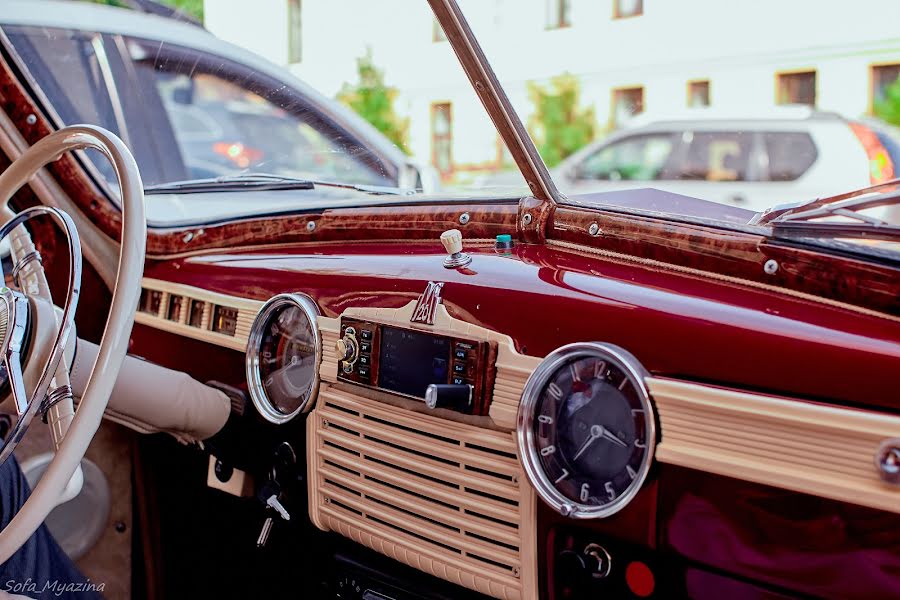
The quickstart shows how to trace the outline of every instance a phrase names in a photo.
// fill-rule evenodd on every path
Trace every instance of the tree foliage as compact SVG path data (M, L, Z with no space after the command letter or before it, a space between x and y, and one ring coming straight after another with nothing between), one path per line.
M895 126L900 126L900 76L898 79L884 89L883 98L875 101L874 106L874 112L877 117Z
M193 16L201 22L203 21L203 0L159 0L164 4L171 6L183 12L188 15ZM132 4L125 0L88 0L89 2L125 8L132 8Z
M529 129L541 155L548 166L554 166L592 140L597 132L594 107L580 107L580 84L577 78L569 74L563 74L552 79L547 87L532 82L528 84L528 92L535 109L529 120Z
M395 113L394 103L398 95L398 90L385 84L383 71L375 66L370 50L365 55L357 59L357 70L358 80L355 84L345 83L337 96L338 100L351 108L387 137L403 151L409 154L406 144L409 127L409 119L402 118Z

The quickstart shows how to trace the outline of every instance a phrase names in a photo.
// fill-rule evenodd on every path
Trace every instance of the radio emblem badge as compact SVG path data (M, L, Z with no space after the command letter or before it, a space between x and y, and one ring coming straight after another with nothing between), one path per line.
M436 308L441 301L441 293L444 283L429 282L426 287L425 291L420 295L417 303L414 309L410 322L415 323L420 323L428 325L433 325Z

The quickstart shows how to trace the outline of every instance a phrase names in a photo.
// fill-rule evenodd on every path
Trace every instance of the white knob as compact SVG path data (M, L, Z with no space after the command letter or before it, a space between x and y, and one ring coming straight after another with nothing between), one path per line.
M450 254L455 254L462 251L462 233L457 229L451 229L453 230L448 230L442 233L440 237L442 243L446 251Z

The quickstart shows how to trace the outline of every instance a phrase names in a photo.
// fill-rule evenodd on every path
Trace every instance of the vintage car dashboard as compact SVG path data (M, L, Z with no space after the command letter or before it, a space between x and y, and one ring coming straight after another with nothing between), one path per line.
M334 533L420 571L492 598L578 598L610 588L641 597L654 596L655 579L665 577L646 548L676 547L671 532L658 533L666 509L659 504L660 481L696 481L700 490L723 477L729 488L771 489L840 506L847 502L878 514L900 512L900 488L886 481L875 460L881 447L900 432L899 416L654 375L625 347L594 336L533 356L507 335L452 314L440 298L454 283L428 281L419 295L402 294L387 307L349 301L326 317L317 300L302 289L276 294L266 301L254 300L148 277L136 321L143 326L245 352L247 389L260 416L273 425L304 423L309 518L318 529ZM714 556L684 553L716 568ZM548 320L536 315L532 327L550 327Z

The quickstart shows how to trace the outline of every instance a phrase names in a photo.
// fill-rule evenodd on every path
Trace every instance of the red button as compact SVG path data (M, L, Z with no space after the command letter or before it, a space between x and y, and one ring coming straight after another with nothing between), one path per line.
M625 575L627 584L632 593L639 597L648 597L653 593L655 586L655 579L653 573L647 565L641 562L632 562L627 566Z

